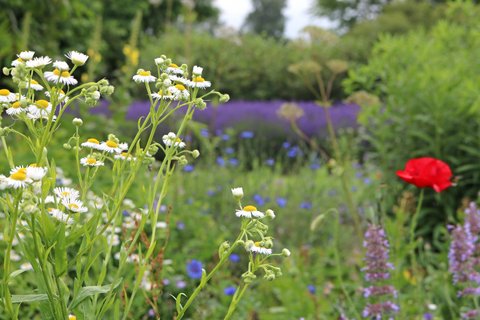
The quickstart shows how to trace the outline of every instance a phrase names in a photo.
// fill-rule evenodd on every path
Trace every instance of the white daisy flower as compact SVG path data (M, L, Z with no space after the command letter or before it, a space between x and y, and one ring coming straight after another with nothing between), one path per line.
M175 100L186 100L189 98L190 94L188 90L181 84L177 84L174 86L172 86L168 88L168 90L173 96Z
M89 156L81 159L80 162L83 166L97 167L105 165L104 164L104 162L98 160L93 157Z
M33 60L26 61L26 66L30 68L42 68L51 63L53 61L47 56L41 56L43 57L38 57L31 59Z
M203 68L198 66L194 66L192 72L193 75L197 76L201 76L203 71Z
M26 109L22 108L22 106L20 102L19 101L15 101L10 107L6 109L6 113L10 115L17 115L26 111Z
M157 221L156 228L164 229L168 227L168 224L166 222L162 221L158 222Z
M53 191L57 197L61 199L61 200L66 199L76 199L80 196L79 191L76 190L72 188L66 187L55 187Z
M44 89L42 85L39 84L36 80L32 79L31 79L29 84L27 83L25 83L22 87L27 89L30 88L36 91L40 91Z
M19 58L23 60L23 61L27 61L32 59L35 53L34 51L22 51L16 56Z
M4 190L9 187L8 180L8 178L4 175L0 175L0 190Z
M45 197L44 202L45 203L55 203L55 200L53 196L51 195L49 195Z
M54 83L59 83L59 82L65 85L75 85L79 82L70 74L70 72L66 70L63 71L57 68L53 69L55 70L51 71L44 72L44 75L47 80Z
M183 85L187 85L189 84L189 80L183 77L182 77L175 75L169 75L169 79L172 81L183 84Z
M27 176L27 169L23 167L16 167L10 171L10 175L7 179L7 183L9 187L12 187L16 189L20 188L24 188L33 181Z
M145 83L154 82L156 79L156 77L152 76L150 71L147 71L143 69L138 69L137 74L133 76L133 80L138 83L142 83L141 82Z
M99 150L108 152L109 153L120 153L124 150L128 149L128 144L126 143L118 143L112 140L107 140L106 142L102 142L99 148L101 148Z
M262 218L266 215L262 212L258 211L256 207L252 205L247 205L241 210L236 210L236 215L237 217L254 218Z
M89 57L88 55L75 51L69 51L65 56L69 59L71 60L74 65L81 66L85 64Z
M68 102L68 97L66 96L64 91L60 89L60 91L57 96L58 101L61 102ZM47 97L51 98L51 95L49 91L46 91L45 94ZM54 91L58 89L54 87L50 89L52 89Z
M162 139L165 145L169 147L173 146L175 147L182 148L180 149L185 148L186 144L178 137L177 137L175 133L171 132L167 133L169 134L163 136Z
M250 251L254 253L266 255L271 255L272 253L272 249L266 248L261 246L260 243L261 242L256 242L250 247L249 251Z
M16 99L17 101L17 96L15 93L11 92L7 89L0 89L0 103L5 102L14 102Z
M69 224L73 224L74 221L73 220L69 215L58 209L54 208L48 208L48 212L51 216L59 221Z
M101 144L100 143L97 139L93 138L88 138L86 142L81 143L81 146L97 150L102 150Z
M114 159L118 160L135 161L136 159L136 157L134 157L130 154L127 152L123 152L119 154L116 154L114 157Z
M33 119L44 118L48 118L50 114L52 111L52 105L46 100L41 99L36 101L28 107L29 117Z
M194 88L200 88L204 89L209 87L211 86L211 82L206 80L200 76L197 76L193 78L192 81L189 81L188 86Z
M58 61L58 60L53 63L53 67L60 70L61 71L66 71L70 70L70 69L69 65L66 62L62 61Z
M21 256L16 253L16 251L12 250L11 249L10 255L10 259L13 261L19 261L21 260Z
M81 200L74 198L63 198L61 202L64 207L65 205L65 208L73 212L78 213L83 213L88 211L88 208L84 207L83 203Z
M41 180L46 174L47 172L47 168L43 167L39 167L35 164L31 164L26 168L27 170L27 177L35 181Z
M21 263L20 268L21 270L26 271L33 270L33 266L30 264L32 263L26 262L22 264Z
M173 63L167 67L166 72L172 74L177 74L181 75L183 74L183 70L177 65Z
M171 100L175 97L168 91L164 94L163 95L163 90L161 90L157 93L150 94L153 99L162 99Z

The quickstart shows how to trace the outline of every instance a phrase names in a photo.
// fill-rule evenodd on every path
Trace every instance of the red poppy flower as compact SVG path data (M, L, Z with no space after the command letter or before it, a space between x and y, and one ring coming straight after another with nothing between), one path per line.
M452 186L451 177L452 179L452 173L450 167L444 162L435 158L424 157L420 158L410 159L406 164L405 170L398 170L396 173L401 179L420 188L429 187L433 188L436 192L440 192L449 187Z

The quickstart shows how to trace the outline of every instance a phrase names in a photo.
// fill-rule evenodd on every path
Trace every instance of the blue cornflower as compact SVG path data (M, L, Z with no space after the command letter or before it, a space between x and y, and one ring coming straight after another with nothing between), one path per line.
M184 172L190 172L194 171L195 168L194 165L190 164L188 164L184 166L183 169Z
M287 155L289 158L293 158L297 156L299 152L299 150L298 146L294 146L292 147L288 150Z
M230 296L234 295L236 291L236 287L232 286L229 286L224 289L224 294L228 296Z
M239 162L237 158L233 158L229 159L229 161L230 165L234 166L238 166Z
M283 142L282 146L285 150L286 149L290 148L291 145L290 142L286 141L284 142Z
M128 210L123 210L122 213L123 216L129 216L130 214Z
M178 221L176 224L176 228L179 230L184 230L185 228L185 223L181 221Z
M244 131L240 133L240 137L243 139L250 139L254 137L254 132L250 131Z
M222 137L223 142L224 141L228 141L230 139L230 135L228 134L223 134Z
M316 292L316 287L312 284L311 284L307 286L307 288L310 294L314 295Z
M301 203L300 206L301 209L306 209L308 210L312 208L312 203L307 201L305 201Z
M265 204L265 201L261 195L257 194L256 193L253 197L253 199L257 205L262 206Z
M225 159L224 161L223 157L217 157L216 161L217 165L218 165L222 167L226 166L225 165Z
M187 274L191 279L200 279L202 276L202 268L203 266L201 262L197 260L193 259L187 264L186 268Z
M275 164L275 160L271 158L270 158L266 160L265 163L265 164L269 166L273 166Z
M216 194L216 191L212 189L208 189L210 190L207 190L207 194L208 196L212 196Z
M318 162L314 162L310 164L310 169L313 170L318 170L321 166L322 165Z
M423 319L426 320L432 320L434 319L432 314L430 313L426 313L423 315Z
M228 153L229 155L234 153L235 151L232 147L228 147L227 148L226 147L224 151L227 155Z
M209 136L209 130L205 128L203 129L201 129L200 132L201 136L208 138Z
M364 184L368 184L367 185L371 183L371 179L367 177L368 178L366 178L363 180Z
M229 256L229 260L233 263L238 263L240 260L240 256L237 254L233 253Z
M277 197L276 200L277 205L281 208L283 208L287 205L287 201L286 199L281 197Z

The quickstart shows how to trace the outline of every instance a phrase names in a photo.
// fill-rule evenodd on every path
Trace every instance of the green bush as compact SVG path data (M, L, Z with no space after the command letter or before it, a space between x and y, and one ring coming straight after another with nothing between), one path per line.
M375 47L371 58L368 64L350 73L349 78L345 83L347 91L367 90L381 97L383 103L374 107L364 108L360 113L368 132L367 136L373 154L385 173L385 180L392 179L397 169L402 169L407 159L422 156L431 156L439 158L450 164L455 175L460 177L457 187L430 200L431 213L435 215L432 221L446 223L446 217L441 213L446 211L451 219L455 208L460 205L460 198L467 196L473 197L478 191L480 183L479 169L480 143L478 139L480 108L480 23L473 13L479 11L472 5L459 3L449 7L448 20L439 22L430 32L413 32L401 37L384 36ZM425 221L424 228L430 232L432 227Z

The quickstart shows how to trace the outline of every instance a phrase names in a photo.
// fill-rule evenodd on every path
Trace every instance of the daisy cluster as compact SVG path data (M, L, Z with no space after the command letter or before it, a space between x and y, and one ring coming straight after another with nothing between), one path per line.
M85 64L89 57L82 53L75 51L68 52L65 56L70 62L59 60L54 61L48 56L35 57L35 51L23 51L18 54L16 59L11 63L11 67L3 69L4 74L11 76L14 84L18 86L18 92L13 92L6 88L0 88L0 105L8 115L22 120L57 119L55 114L59 105L65 105L69 100L69 91L70 87L77 85L79 81L72 75L76 68ZM96 102L100 99L101 94L111 94L114 88L109 85L107 80L102 80L88 88L83 89L80 94L84 97L85 101ZM50 70L44 70L50 68Z
M169 59L164 56L154 59L159 72L158 77L153 76L150 71L142 69L138 69L137 73L133 76L133 80L138 83L156 83L156 87L160 90L150 94L151 98L157 100L166 99L164 100L187 101L192 95L192 90L199 89L206 89L211 87L211 82L204 79L202 75L203 71L203 68L198 66L194 66L190 77L187 66L184 64L180 66L174 63ZM204 107L203 103L198 103L197 107Z
M137 160L128 151L128 144L124 142L120 142L113 134L110 134L106 141L100 141L95 138L90 138L85 141L81 143L81 146L91 150L90 154L79 161L83 166L90 167L98 167L104 165L104 160L106 155L111 154L115 160L124 160L128 161Z
M0 190L4 190L10 188L17 189L21 189L26 188L30 186L34 186L41 181L47 172L47 168L43 167L40 167L35 164L32 164L28 166L17 166L11 169L8 177L4 175L0 175Z

